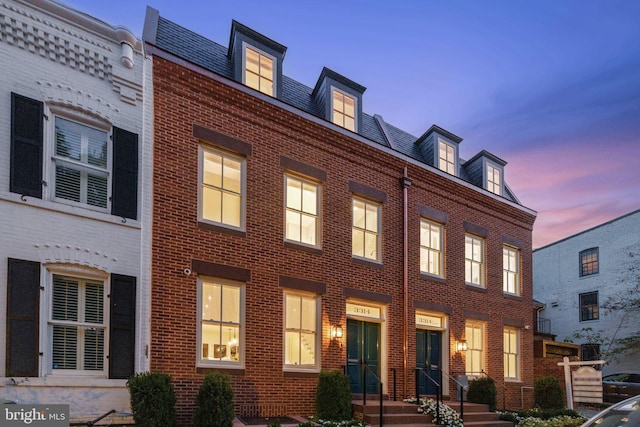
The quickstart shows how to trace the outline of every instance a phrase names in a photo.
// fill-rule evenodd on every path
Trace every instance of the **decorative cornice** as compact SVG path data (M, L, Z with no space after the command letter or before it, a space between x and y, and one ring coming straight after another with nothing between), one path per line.
M120 113L120 109L115 105L87 91L73 88L70 84L51 81L38 80L37 83L40 88L43 100L50 103L69 107L91 113L106 120L112 124L114 121L114 114Z
M113 270L113 266L118 260L105 253L99 251L72 245L54 244L45 243L43 244L35 244L41 263L47 265L69 265L93 269L103 272L109 273Z

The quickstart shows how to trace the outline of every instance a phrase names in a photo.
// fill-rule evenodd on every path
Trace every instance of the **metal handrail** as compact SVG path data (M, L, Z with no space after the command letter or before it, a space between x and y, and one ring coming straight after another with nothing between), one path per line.
M458 386L460 390L460 417L461 421L464 421L464 388L465 386L463 385L448 373L440 369L439 369L441 373L442 374L446 375L449 379L455 382Z
M503 382L502 386L503 390L504 390L502 394L503 405L502 410L505 411L506 409L506 392L507 388L505 384ZM494 381L495 384L496 382L496 380L485 372L483 368L481 371L482 375L483 374L488 378Z
M396 387L397 382L396 379L396 374L397 368L391 368L391 369L393 372L393 400L395 401L397 400Z
M362 366L363 366L363 412L366 405L366 399L367 389L366 385L367 372L370 372L374 379L378 382L380 386L379 393L379 409L380 423L380 427L383 427L383 383L380 378L376 374L376 373L371 370L365 362Z
M436 381L422 368L415 367L416 377L415 381L416 387L416 399L417 405L420 405L419 380L419 374L421 373L428 379L436 386L436 424L440 424L440 405L442 401L442 392L440 383Z

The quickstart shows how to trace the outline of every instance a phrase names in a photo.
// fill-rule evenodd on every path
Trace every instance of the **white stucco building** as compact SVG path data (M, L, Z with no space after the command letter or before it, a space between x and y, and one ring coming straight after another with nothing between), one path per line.
M601 331L601 336L607 341L624 338L640 329L640 311L623 311L607 312L602 306L611 296L621 296L638 287L638 276L630 271L633 265L637 266L640 259L640 209L630 213L533 251L533 276L534 298L545 305L539 316L550 320L552 333L557 335L557 341L570 340L581 346L581 358L587 361L599 352L605 353L608 348L600 348L587 340L573 338L574 333L584 328L590 328L595 332ZM637 354L617 360L609 360L602 370L604 374L631 370L640 371L640 358Z
M115 27L50 0L9 0L0 2L0 292L0 395L2 399L27 404L69 404L71 420L87 421L114 409L121 415L129 411L129 397L125 379L134 372L148 370L149 318L149 221L151 205L146 202L150 189L152 100L144 94L144 81L149 78L140 40L127 29Z

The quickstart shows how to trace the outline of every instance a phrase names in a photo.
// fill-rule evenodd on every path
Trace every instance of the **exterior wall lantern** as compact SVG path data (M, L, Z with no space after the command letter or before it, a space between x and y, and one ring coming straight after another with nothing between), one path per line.
M458 352L462 352L467 351L468 347L466 340L459 340L456 345L456 349Z
M343 330L341 326L339 325L332 325L331 328L331 337L332 339L337 341L337 340L342 338L343 336Z

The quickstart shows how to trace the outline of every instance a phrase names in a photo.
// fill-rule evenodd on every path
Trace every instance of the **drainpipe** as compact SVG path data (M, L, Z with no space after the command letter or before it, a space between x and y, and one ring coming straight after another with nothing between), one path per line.
M405 166L401 180L401 184L403 189L403 303L404 307L403 326L403 394L404 398L407 398L407 366L408 356L407 352L408 348L408 317L409 313L408 300L408 189L412 183L407 174L407 166Z

